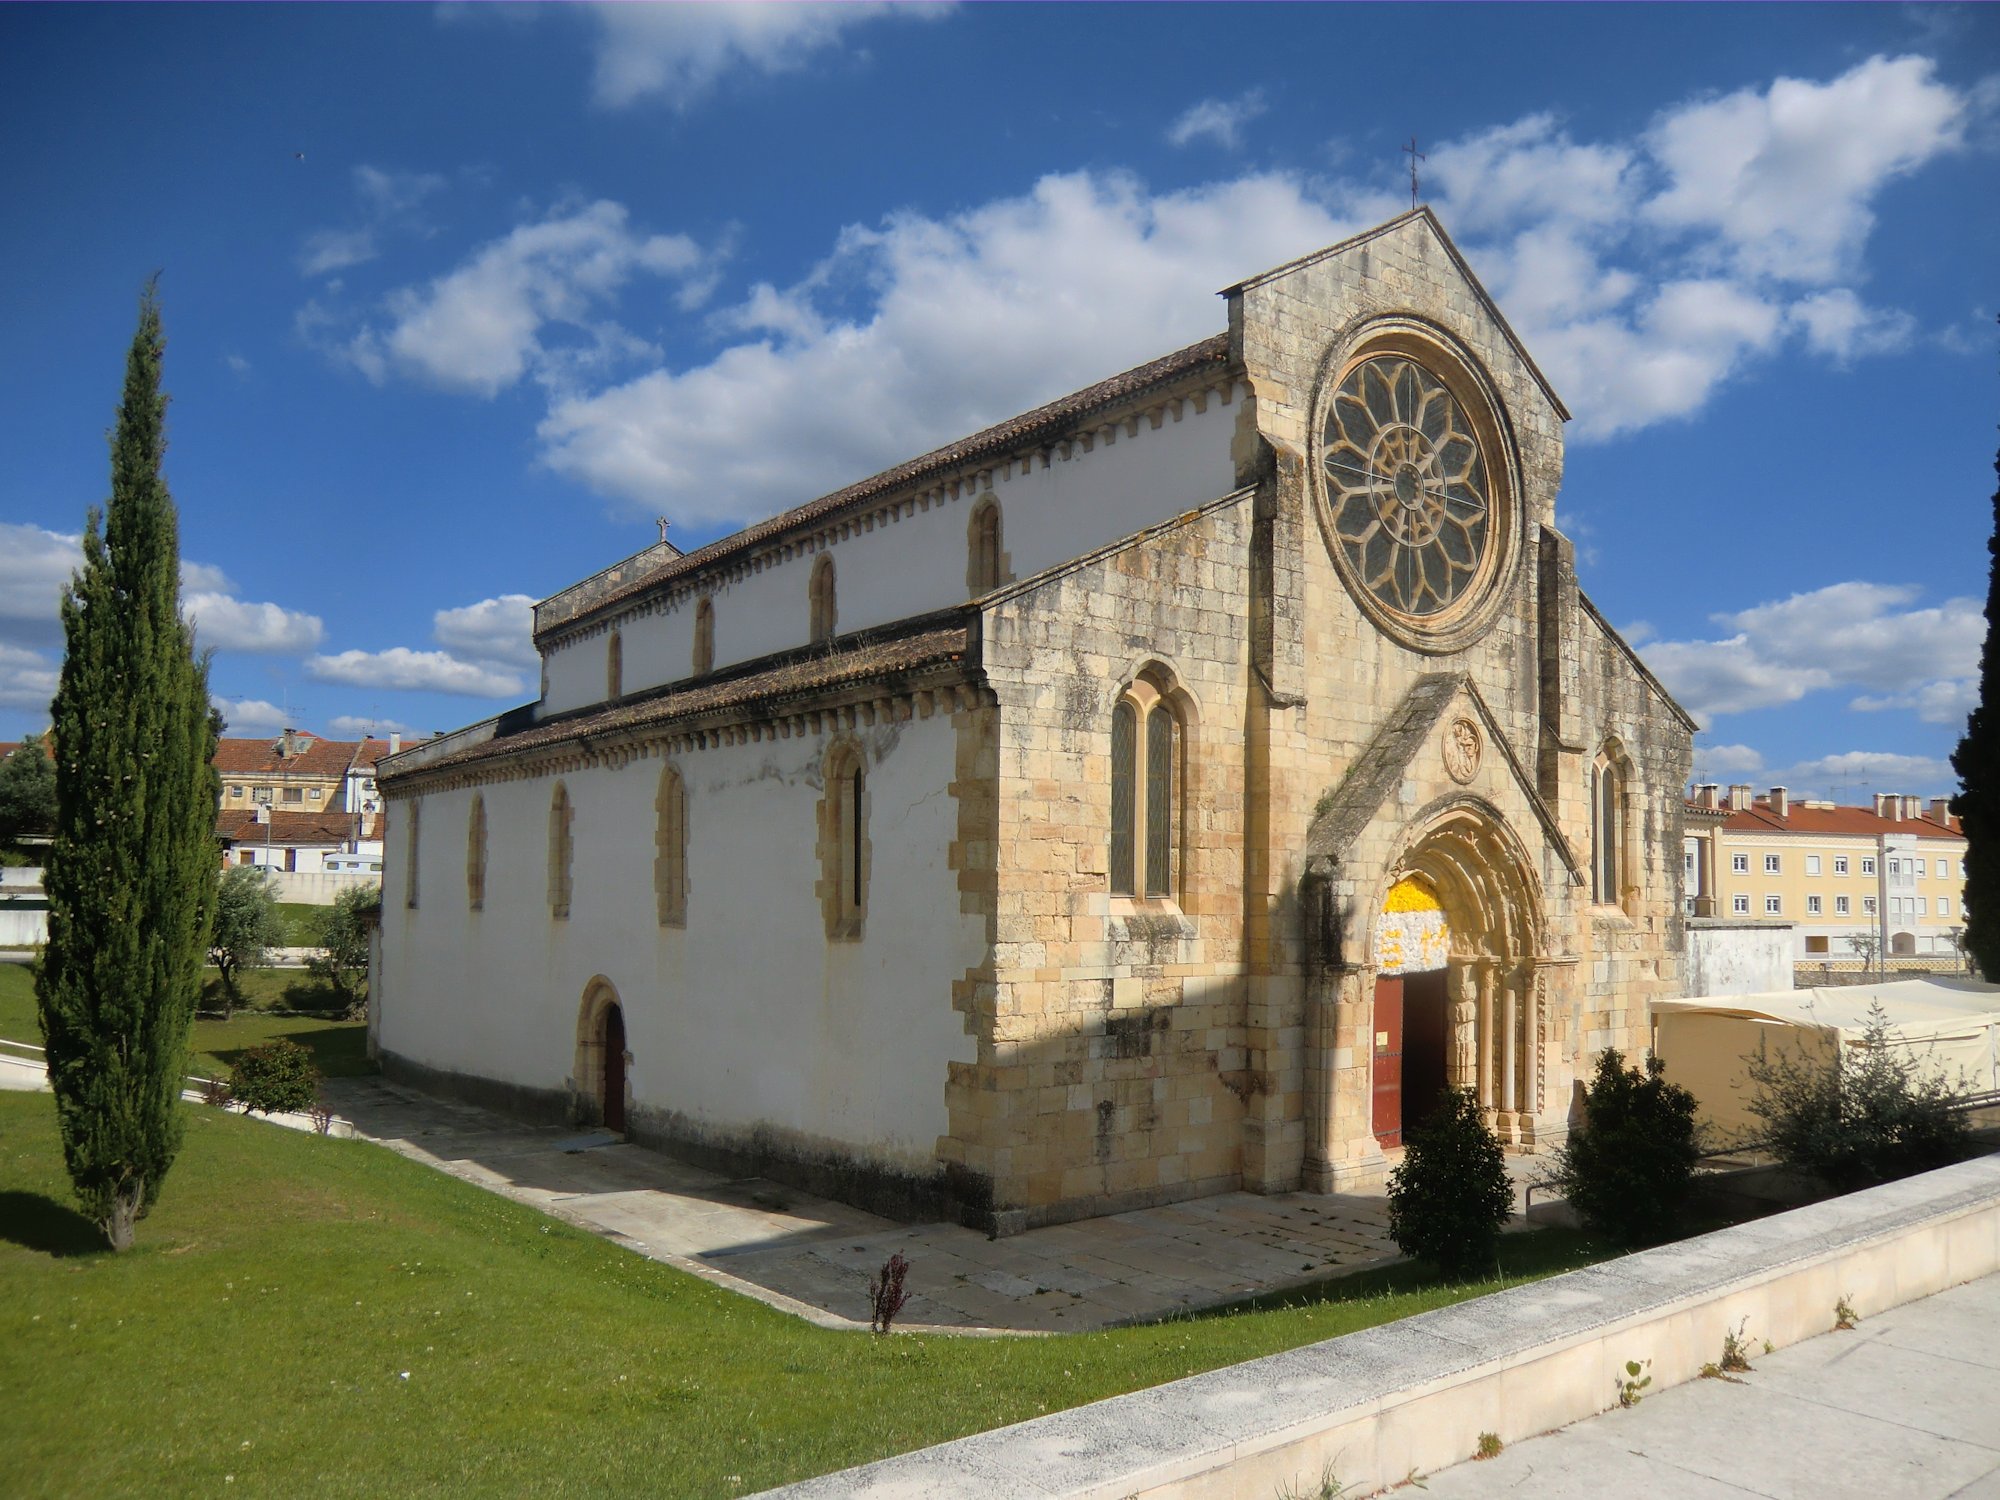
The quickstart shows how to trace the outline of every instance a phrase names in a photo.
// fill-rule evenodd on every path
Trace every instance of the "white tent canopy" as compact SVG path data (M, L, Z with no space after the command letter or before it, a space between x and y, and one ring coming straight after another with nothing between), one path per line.
M1747 1111L1748 1088L1744 1060L1764 1045L1824 1058L1834 1045L1859 1045L1873 1005L1880 1004L1888 1022L1887 1045L1910 1052L1924 1068L1938 1068L1950 1082L1976 1094L2000 1089L2000 986L1960 977L1933 977L1867 985L1818 987L1756 994L1652 1001L1654 1049L1665 1062L1669 1079L1691 1089L1701 1103L1703 1116L1725 1131L1753 1131L1758 1123Z

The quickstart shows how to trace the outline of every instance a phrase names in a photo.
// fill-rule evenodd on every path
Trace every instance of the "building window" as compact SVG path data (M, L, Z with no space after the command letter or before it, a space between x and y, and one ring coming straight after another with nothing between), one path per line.
M663 927L685 928L687 921L687 900L688 896L686 798L684 781L676 767L670 765L663 769L656 798L656 848L655 875L658 922Z
M1767 874L1781 874L1781 856L1776 854L1766 854L1763 858L1763 871Z
M821 878L819 886L828 939L843 941L859 940L863 936L872 852L868 836L869 806L865 765L860 748L851 741L840 741L828 755L820 811L820 842Z
M1835 900L1834 915L1841 916L1851 915L1851 898L1846 895L1836 895Z
M310 800L321 800L323 793L321 788L310 788L308 794Z
M472 800L468 821L466 873L468 908L473 911L483 910L486 878L487 844L487 821L483 795L475 794Z
M1814 854L1810 854L1805 857L1805 873L1809 876L1819 876L1822 872L1821 856Z
M1938 916L1942 918L1949 917L1951 913L1950 898L1945 896L1937 897L1938 906Z
M1805 951L1809 954L1827 954L1829 950L1829 941L1825 935L1808 935L1805 939Z
M1833 874L1837 876L1844 876L1849 874L1849 862L1846 856L1834 856L1833 861Z
M1749 874L1749 855L1740 853L1731 855L1731 868L1733 874Z
M713 670L715 657L714 632L714 609L711 596L703 594L696 604L692 666L693 673L698 676L708 674Z
M1608 749L1600 754L1593 767L1591 779L1592 865L1593 900L1601 904L1620 904L1625 886L1625 772L1614 752Z
M1777 895L1767 895L1764 899L1764 910L1766 914L1774 916L1782 914L1782 898Z
M1806 896L1806 911L1808 915L1817 916L1823 913L1822 896L1815 894Z
M984 595L1006 581L1005 561L1002 549L1000 508L996 499L988 494L973 507L968 528L968 589L973 596Z
M1750 901L1748 896L1744 894L1738 894L1732 897L1732 913L1740 915L1748 915L1750 911Z
M1899 860L1895 858L1889 858L1887 865L1887 874L1892 877L1898 876L1901 872L1901 865Z
M287 803L297 803L303 801L303 789L296 787L287 787L282 790L282 800Z
M1872 876L1876 874L1876 860L1872 857L1863 857L1860 862L1860 874L1864 876Z
M1877 897L1863 897L1862 902L1863 915L1874 916L1878 914L1878 908Z
M816 559L812 569L809 590L810 620L809 641L814 645L830 641L836 633L837 611L834 566L830 556L823 553Z
M549 816L548 841L547 899L554 920L567 920L570 915L572 892L573 834L574 809L565 785L558 781L552 793Z
M1182 800L1179 784L1183 771L1183 729L1174 709L1157 684L1142 676L1118 700L1112 713L1110 885L1113 896L1171 899L1176 891L1177 823Z
M419 906L420 832L420 804L413 799L406 803L408 820L408 837L406 883L406 908L415 909Z
M241 799L245 794L245 790L243 786L239 785L232 785L229 789L230 796L234 799Z
M1921 918L1927 915L1928 898L1922 896L1914 897L1915 907L1915 915Z
M610 633L607 646L606 671L606 699L615 700L622 696L622 632L614 628Z

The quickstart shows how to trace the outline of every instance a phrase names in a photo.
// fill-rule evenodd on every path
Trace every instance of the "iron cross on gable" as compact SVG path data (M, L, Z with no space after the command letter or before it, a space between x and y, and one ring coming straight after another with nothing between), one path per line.
M659 540L662 544L666 541L669 521L665 516L657 516L655 521L659 528Z
M1418 206L1419 181L1417 163L1428 158L1417 150L1417 142L1413 136L1405 147L1399 148L1411 158L1409 166L1412 210Z

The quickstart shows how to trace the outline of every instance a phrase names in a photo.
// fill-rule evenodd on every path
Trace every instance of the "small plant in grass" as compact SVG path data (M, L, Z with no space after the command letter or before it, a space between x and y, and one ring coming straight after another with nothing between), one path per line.
M1695 1118L1697 1103L1691 1091L1665 1081L1663 1061L1649 1053L1642 1068L1626 1068L1621 1052L1609 1048L1599 1055L1595 1075L1583 1097L1583 1119L1555 1153L1549 1183L1561 1191L1589 1228L1623 1244L1655 1243L1673 1236L1690 1192L1700 1147Z
M1640 1361L1628 1360L1623 1367L1623 1375L1615 1380L1620 1408L1634 1408L1641 1400L1643 1391L1652 1384L1652 1377L1645 1372L1650 1369L1650 1360Z
M1305 1481L1302 1485L1296 1482L1283 1485L1275 1492L1276 1500L1339 1500L1353 1487L1338 1481L1335 1461L1329 1460L1323 1465L1317 1481Z
M1390 1175L1388 1184L1389 1232L1404 1254L1429 1262L1449 1278L1460 1279L1490 1271L1496 1265L1500 1230L1512 1213L1513 1193L1500 1143L1483 1121L1474 1095L1467 1089L1448 1089L1433 1115L1408 1132L1404 1161Z
M316 1089L314 1099L307 1112L314 1132L323 1136L330 1134L335 1113L323 1093Z
M899 1251L891 1255L877 1274L870 1279L869 1290L871 1309L871 1329L878 1334L887 1335L895 1317L900 1313L907 1300L904 1284L909 1267L906 1259Z
M248 1110L269 1114L311 1109L318 1096L319 1076L309 1051L296 1043L279 1039L246 1051L237 1061L228 1086L233 1097Z
M201 1099L204 1104L212 1107L225 1109L235 1102L229 1078L217 1076L202 1080Z
M1753 1371L1747 1357L1747 1339L1744 1334L1748 1323L1745 1317L1733 1330L1725 1329L1719 1369L1728 1373L1747 1373Z
M1475 1460L1489 1460L1500 1455L1504 1446L1497 1433L1488 1431L1480 1433L1475 1454Z
M1851 1331L1860 1320L1847 1294L1843 1294L1836 1300L1835 1309L1836 1321L1833 1328L1838 1331Z
M1811 1175L1844 1193L1956 1162L1969 1153L1969 1121L1957 1106L1957 1092L1939 1069L1893 1044L1887 1015L1878 1002L1870 1007L1860 1040L1851 1046L1837 1044L1831 1059L1812 1058L1793 1048L1761 1048L1745 1061L1753 1091L1746 1108L1765 1123L1767 1147L1788 1166Z

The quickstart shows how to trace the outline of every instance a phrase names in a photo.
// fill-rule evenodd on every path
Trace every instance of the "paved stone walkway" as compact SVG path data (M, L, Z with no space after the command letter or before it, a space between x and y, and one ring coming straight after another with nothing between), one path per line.
M1701 1378L1645 1397L1636 1408L1609 1412L1510 1447L1494 1460L1461 1464L1425 1479L1431 1500L1507 1496L1554 1500L1610 1496L1810 1500L2000 1500L2000 1276L1990 1276L1864 1320L1854 1331L1828 1333L1753 1361L1753 1371L1732 1382Z
M1263 1195L1236 1193L1036 1230L999 1240L954 1224L900 1224L760 1179L729 1179L598 1133L528 1126L482 1109L435 1098L379 1079L328 1080L328 1100L362 1137L827 1326L866 1326L868 1278L897 1250L909 1260L909 1300L898 1326L1041 1332L1089 1330L1310 1282L1395 1258L1382 1195Z

